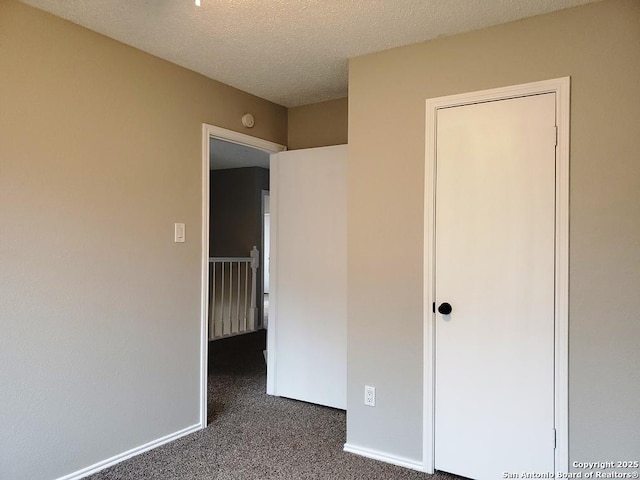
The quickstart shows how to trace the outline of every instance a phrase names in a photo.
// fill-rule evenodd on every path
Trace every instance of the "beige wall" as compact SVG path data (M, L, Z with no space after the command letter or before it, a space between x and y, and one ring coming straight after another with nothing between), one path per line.
M348 116L348 98L343 98L334 100L297 107L289 108L288 113L288 146L289 150L344 144L347 144Z
M286 144L286 109L211 80L14 1L0 1L0 477L13 480L57 478L199 422L201 194L201 124L205 122L242 132L241 115L250 110L257 119L251 135ZM187 243L173 244L173 222L186 222Z
M640 136L638 132L640 101L640 1L615 0L600 2L479 31L357 58L350 62L348 204L349 337L348 342L348 443L418 460L422 457L422 278L425 113L426 98L567 76L572 78L570 212L570 459L587 461L635 458L640 450L640 349L637 342L640 337ZM364 384L377 386L378 404L374 410L361 404Z

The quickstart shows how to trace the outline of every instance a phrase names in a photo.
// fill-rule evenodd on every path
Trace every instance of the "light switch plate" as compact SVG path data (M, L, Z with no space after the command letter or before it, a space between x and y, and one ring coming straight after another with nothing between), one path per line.
M175 223L174 226L174 239L175 243L184 243L185 241L185 224L183 223Z

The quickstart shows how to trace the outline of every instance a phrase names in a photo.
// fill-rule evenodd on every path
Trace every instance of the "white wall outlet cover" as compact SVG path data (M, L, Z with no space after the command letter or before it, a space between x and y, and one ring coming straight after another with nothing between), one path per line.
M375 406L375 387L369 386L365 386L364 395L364 404L368 406Z

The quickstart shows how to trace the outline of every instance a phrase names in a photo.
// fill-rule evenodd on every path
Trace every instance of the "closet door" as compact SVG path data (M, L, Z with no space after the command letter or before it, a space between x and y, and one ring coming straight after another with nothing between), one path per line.
M502 479L504 472L554 472L554 382L555 208L555 94L551 93L441 109L437 118L436 187L436 295L435 468L478 480Z

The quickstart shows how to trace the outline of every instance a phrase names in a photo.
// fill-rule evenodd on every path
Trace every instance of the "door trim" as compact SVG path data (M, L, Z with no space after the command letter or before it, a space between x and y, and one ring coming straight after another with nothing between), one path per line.
M260 291L262 294L262 299L259 300L261 317L259 323L263 329L265 327L264 322L265 315L264 306L264 297L265 293L264 289L265 285L265 274L268 274L267 267L267 258L265 254L265 212L265 198L270 196L270 189L268 190L263 189L261 192L261 230L262 234L261 239L260 253L261 257L260 266L261 270L260 281L261 286Z
M274 396L278 396L276 385L277 360L276 353L276 328L278 313L277 283L278 279L278 252L277 248L278 242L278 207L278 188L279 166L278 155L271 155L270 162L270 258L269 285L270 290L269 297L266 360L267 360L267 367L266 394Z
M569 247L569 145L570 123L570 76L549 80L455 95L426 99L425 171L424 190L423 319L423 471L433 474L435 466L435 315L432 311L432 305L435 300L435 210L437 115L438 109L547 93L556 93L556 123L557 127L556 174L555 290L554 417L556 433L555 472L568 472L569 463L568 450L568 381Z
M210 139L213 138L259 149L272 153L286 150L286 146L234 131L203 123L202 128L202 190L201 223L202 227L201 238L201 325L200 348L200 416L199 423L201 430L207 427L207 388L208 366L208 330L209 254L210 184Z

